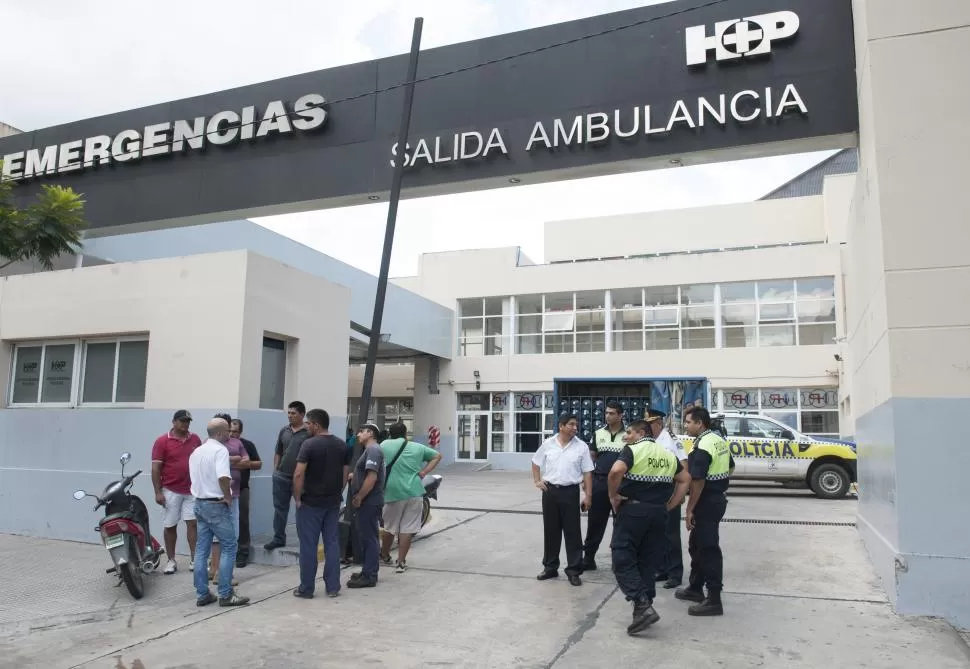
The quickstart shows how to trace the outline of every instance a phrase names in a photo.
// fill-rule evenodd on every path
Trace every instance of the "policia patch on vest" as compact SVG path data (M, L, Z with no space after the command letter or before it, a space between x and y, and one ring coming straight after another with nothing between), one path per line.
M681 464L669 450L648 437L623 448L618 458L628 467L619 489L619 494L623 497L643 503L665 505L673 493L675 476L684 469Z
M620 453L625 447L623 439L624 429L622 425L616 434L611 434L608 427L603 427L596 430L594 434L593 444L590 446L590 450L597 455L595 463L594 476L606 477Z
M734 466L734 461L727 442L717 434L708 430L703 433L696 438L695 445L688 456L688 470L693 480L706 480L702 496L709 491L713 493L727 491L729 484L730 472Z

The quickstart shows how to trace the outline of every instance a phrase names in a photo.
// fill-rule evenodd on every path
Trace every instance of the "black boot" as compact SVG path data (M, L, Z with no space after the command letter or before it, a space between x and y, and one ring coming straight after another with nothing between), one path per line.
M698 589L691 585L685 587L677 588L675 592L675 598L685 601L697 602L699 603L704 601L704 594L702 589Z
M720 591L713 590L709 590L707 598L700 603L693 605L688 608L688 614L692 616L716 616L723 615L723 609L720 595Z
M593 556L589 556L583 560L582 565L583 571L595 571L598 569L597 565Z
M655 623L661 618L652 606L652 601L645 597L634 603L633 618L632 622L627 629L628 634L635 634L645 629L649 626Z

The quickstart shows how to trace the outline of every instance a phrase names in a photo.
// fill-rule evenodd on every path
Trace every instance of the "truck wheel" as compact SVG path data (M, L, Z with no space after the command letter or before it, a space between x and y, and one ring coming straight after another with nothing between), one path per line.
M839 499L845 497L851 484L849 475L845 468L839 465L831 463L825 463L814 469L810 477L809 486L818 497L825 499Z

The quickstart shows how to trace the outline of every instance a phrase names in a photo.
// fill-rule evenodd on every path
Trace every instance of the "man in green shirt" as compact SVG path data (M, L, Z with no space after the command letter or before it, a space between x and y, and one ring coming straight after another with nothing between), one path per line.
M441 453L424 445L406 440L406 425L400 421L389 427L389 438L381 443L386 469L385 497L383 510L384 532L382 536L382 560L389 565L391 561L390 550L395 534L398 538L398 559L395 572L402 573L407 570L406 559L413 537L421 528L422 521L424 488L422 479L435 469L441 459Z

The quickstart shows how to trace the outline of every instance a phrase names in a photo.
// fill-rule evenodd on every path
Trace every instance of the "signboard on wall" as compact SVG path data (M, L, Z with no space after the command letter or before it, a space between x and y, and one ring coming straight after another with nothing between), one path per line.
M371 202L386 196L394 163L405 162L404 197L427 195L790 152L855 145L858 123L851 0L681 0L427 50L421 54L410 137L403 147L396 137L407 57L403 55L329 69L1 138L2 177L18 184L18 196L29 197L45 182L68 185L84 193L93 232L181 225Z

